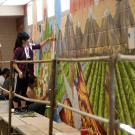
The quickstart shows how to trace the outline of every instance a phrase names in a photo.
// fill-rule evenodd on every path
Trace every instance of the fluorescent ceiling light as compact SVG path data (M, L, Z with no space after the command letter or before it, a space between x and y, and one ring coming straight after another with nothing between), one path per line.
M0 4L3 5L10 5L8 6L12 5L10 6L17 5L24 5L30 2L32 0L0 0ZM1 3L1 1L2 1L2 2Z

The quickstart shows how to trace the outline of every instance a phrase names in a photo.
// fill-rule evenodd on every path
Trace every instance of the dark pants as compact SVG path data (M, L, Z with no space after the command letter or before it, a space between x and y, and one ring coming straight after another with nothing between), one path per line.
M17 78L17 81L15 93L25 97L27 97L26 94L27 89L28 85L28 77L27 76L24 78L19 78L19 75ZM13 99L13 101L18 102L20 102L20 99L14 96Z
M32 111L36 112L42 115L46 114L45 113L46 105L45 104L37 103L31 103L28 107L29 110Z
M6 100L6 97L2 95L0 95L0 100Z

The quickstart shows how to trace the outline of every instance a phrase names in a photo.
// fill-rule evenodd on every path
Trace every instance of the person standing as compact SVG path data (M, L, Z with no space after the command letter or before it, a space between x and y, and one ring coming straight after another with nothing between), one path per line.
M43 46L49 41L53 40L53 38L50 38L44 41L43 40L40 44L32 45L30 48L29 43L30 36L25 32L21 32L19 33L18 34L16 40L14 49L14 53L13 60L20 60L18 61L27 60L33 60L33 50L39 49ZM13 66L18 75L17 78L16 90L15 91L16 93L21 95L27 97L26 94L27 89L28 85L29 76L34 74L34 66L33 64L29 64L19 63L18 64L14 63ZM26 101L22 100L20 101L21 103L21 108L19 108L19 99L15 97L13 99L13 104L15 111L15 113L18 113L26 111Z

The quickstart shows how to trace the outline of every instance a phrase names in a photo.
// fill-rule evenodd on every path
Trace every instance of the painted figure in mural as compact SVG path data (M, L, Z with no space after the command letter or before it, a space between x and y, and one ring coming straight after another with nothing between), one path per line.
M18 33L15 44L14 51L14 55L13 59L16 60L33 60L33 50L42 48L48 41L53 40L54 40L54 38L50 38L46 40L41 42L40 44L29 46L29 40L30 36L25 32L20 32L22 33ZM18 64L14 63L13 66L18 76L17 75L17 79L16 90L15 90L17 94L21 94L21 95L26 97L26 91L27 89L29 76L34 74L34 65L32 64L24 64L20 63ZM19 108L19 103L18 105L19 99L15 97L13 99L13 103L15 110L16 113L21 112L19 111L26 111L26 102L23 100L21 100L21 110Z
M67 98L64 99L63 104L71 106L77 109L88 113L93 114L92 108L90 104L89 97L88 99L88 94L85 86L84 79L82 74L81 65L79 64L77 64L77 81L74 76L75 72L74 71L74 66L72 65L70 66L69 70L69 82L67 79L64 73L64 83L66 88ZM77 128L87 128L91 129L89 130L91 135L106 135L106 134L105 130L101 127L100 123L88 117L81 116L77 114L72 113L74 112L68 111L69 110L63 108L60 113L61 120Z
M29 98L41 100L44 100L48 98L48 88L45 88L44 92L42 96L40 96L35 92L37 92L38 82L37 78L34 76L30 76L29 80L26 94ZM33 111L38 113L42 115L44 115L46 106L45 104L37 103L30 102L28 108L29 111Z
M76 87L76 82L73 80L75 80L74 75L74 65L72 64L70 64L70 68L69 75L70 80L68 83L68 80L64 72L62 73L64 78L64 82L66 90L67 98L64 99L64 104L67 105L72 106L72 107L77 109L80 110L79 107L78 95ZM74 128L80 129L82 124L81 121L81 115L78 114L74 112L71 112L70 110L64 109L66 110L62 110L61 114L62 118L61 116L61 119L66 122L67 121L69 121L69 123L66 124L69 124L70 123L70 125L76 127ZM63 113L62 112L63 112L65 111L66 116L63 117ZM65 119L66 117L66 121Z

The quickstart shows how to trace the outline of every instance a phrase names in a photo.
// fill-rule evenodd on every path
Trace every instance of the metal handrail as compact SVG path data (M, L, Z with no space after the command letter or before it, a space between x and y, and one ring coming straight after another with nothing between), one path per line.
M0 61L0 64L10 63L10 61Z
M28 98L20 95L13 92L13 95L17 97L26 101L32 102L45 104L50 105L50 101L40 100ZM9 91L1 87L0 88L0 89L8 93L9 93Z
M79 110L69 106L63 104L59 102L57 102L57 105L72 111L76 113L81 114L81 115L86 116L95 120L106 123L109 123L109 120L105 118L97 116L97 115L90 114Z
M110 56L93 56L91 57L87 58L89 57L83 58L56 58L56 61L61 62L59 61L66 62L86 62L94 60L108 60L112 57ZM15 63L50 63L54 60L51 59L49 60L26 60L22 61L16 60L12 61ZM130 60L131 61L135 60L135 55L130 55L118 54L118 60ZM0 63L10 63L10 61L0 61Z
M135 61L135 55L128 55L118 54L118 60L122 60Z
M56 61L63 62L88 62L94 60L108 60L112 57L110 56L91 56L93 57L85 58L57 58Z
M109 123L109 119L97 116L97 115L87 113L74 108L63 104L59 102L57 102L57 105L70 110L74 112L90 118L98 121L103 122L108 124ZM116 127L117 127L123 130L124 131L125 131L133 135L135 135L135 129L130 126L123 123L119 123L118 119L117 121L116 119L115 122ZM39 103L46 104L50 105L50 101L45 101L32 99L24 97L18 94L14 93L15 96L19 98L27 101ZM0 88L0 89L4 91L9 93L9 91L1 87Z
M49 59L51 60L25 60L21 61L23 60L19 61L20 60L15 60L12 62L17 63L50 63L54 60Z
M84 62L93 61L91 60L95 61L99 60L108 61L112 60L115 57L113 56L92 56L94 57L86 58L60 58L49 60L30 60L22 61L18 61L16 60L11 62L14 63L50 63L54 61L59 62ZM110 121L110 119L108 119L101 117L91 114L84 112L81 111L71 107L67 106L64 105L64 104L57 102L56 105L63 107L80 114L91 118L101 122L109 123ZM133 135L135 135L135 129L131 127L128 125L121 123L120 123L117 121L113 119L113 121L114 125L119 127L121 129ZM44 101L33 99L27 98L15 93L13 93L11 94L11 92L10 93L12 98L12 96L11 95L14 94L14 96L15 96L24 100L34 102L46 104L50 105L50 102L48 101ZM115 56L117 60L117 61L124 60L132 61L135 60L135 55L127 55L119 54ZM0 61L0 63L10 63L11 61ZM7 92L9 92L9 91L0 87L0 89L5 90ZM110 126L110 127L111 128L113 125ZM114 104L113 102L112 105Z
M26 101L38 103L47 104L45 105L50 105L50 101L40 100L27 98L15 93L14 92L14 96L15 96Z

